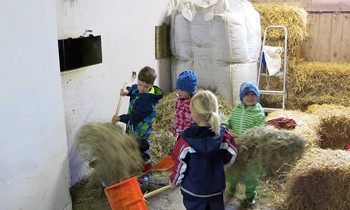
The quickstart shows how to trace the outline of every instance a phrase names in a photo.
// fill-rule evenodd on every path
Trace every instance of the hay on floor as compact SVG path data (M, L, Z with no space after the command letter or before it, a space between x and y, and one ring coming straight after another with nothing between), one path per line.
M105 185L109 186L136 175L142 171L143 167L143 160L139 149L139 145L136 139L126 134L124 128L117 124L107 123L93 123L82 126L77 133L77 140L79 149L87 161L96 160L96 166L91 170L90 180L94 183L99 184L103 181Z
M294 132L304 137L307 141L306 146L309 147L319 147L320 142L320 138L321 122L317 115L311 114L296 110L280 110L269 113L268 116L267 114L266 121L267 121L281 117L284 117L295 120L295 121L297 125L295 128L289 131Z
M350 190L349 186L350 180L350 152L342 150L327 150L316 148L311 148L298 162L294 169L290 172L288 181L285 186L285 199L284 203L287 209L316 209L320 210L337 209L350 209Z
M328 148L333 149L343 149L350 144L350 107L345 107L340 105L325 104L321 105L313 105L309 107L306 112L313 114L318 116L321 122L320 127L323 128L319 131L320 137L320 147L326 149Z

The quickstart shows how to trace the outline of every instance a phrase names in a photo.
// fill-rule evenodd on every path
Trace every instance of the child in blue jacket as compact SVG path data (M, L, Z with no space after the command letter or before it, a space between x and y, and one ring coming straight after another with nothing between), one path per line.
M130 101L129 106L127 114L123 114L119 116L115 115L111 118L113 123L120 121L127 125L126 131L127 133L135 136L139 140L140 148L142 154L145 161L144 166L146 170L152 167L151 162L151 158L149 152L150 142L149 137L151 133L152 127L152 123L156 116L156 105L163 96L163 91L158 87L153 84L157 76L156 71L152 68L147 66L139 71L137 84L121 89L120 94L122 96L130 96Z
M173 188L180 186L184 204L187 210L224 210L223 194L226 184L225 180L224 165L231 165L235 160L237 151L235 142L232 136L219 122L218 103L214 94L209 91L199 91L193 97L190 104L190 108L193 124L180 135L174 147L172 154L172 158L174 162L173 172L170 176L169 185Z

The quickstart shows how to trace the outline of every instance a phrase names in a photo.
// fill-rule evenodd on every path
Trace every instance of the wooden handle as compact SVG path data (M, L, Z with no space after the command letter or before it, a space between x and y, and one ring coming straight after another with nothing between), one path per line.
M120 107L121 109L122 96L120 96L117 108L115 114L115 115L119 115ZM124 90L127 84L127 82L125 82L123 88Z
M171 186L169 185L162 187L149 193L147 193L144 195L144 199L146 199L158 194L166 190L171 189Z

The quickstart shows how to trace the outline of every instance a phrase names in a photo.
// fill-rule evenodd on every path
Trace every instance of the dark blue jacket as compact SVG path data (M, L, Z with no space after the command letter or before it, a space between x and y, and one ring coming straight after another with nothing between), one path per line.
M196 199L208 199L222 194L225 189L225 183L224 164L230 165L234 162L237 153L236 144L231 134L222 125L220 128L220 135L216 135L208 126L198 126L194 123L182 133L175 145L173 151L172 156L174 163L173 171L170 176L170 180L173 184L177 185L181 184L181 190L184 196L187 196Z
M126 88L129 92L128 96L130 96L130 101L128 110L128 114L124 114L119 116L120 117L120 121L127 124L127 132L135 135L137 138L146 139L150 136L152 127L152 123L156 115L156 105L159 101L159 100L163 98L163 92L158 86L153 86L154 90L154 93L139 93L137 84L132 85Z

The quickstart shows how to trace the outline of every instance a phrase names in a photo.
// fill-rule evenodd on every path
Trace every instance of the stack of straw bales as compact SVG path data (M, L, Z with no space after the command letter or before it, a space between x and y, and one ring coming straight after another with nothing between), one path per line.
M90 179L93 184L99 184L102 182L108 186L115 184L123 180L139 174L143 168L143 160L139 149L139 145L136 139L126 134L124 128L117 124L107 123L93 123L82 126L77 133L77 140L80 151L88 161L95 160L96 162L96 166L91 173Z
M350 209L350 192L349 188L350 178L350 152L341 150L328 150L317 148L311 148L298 162L289 175L289 178L285 186L285 199L284 204L287 209L316 209L320 210L337 209Z
M254 8L259 12L261 19L262 36L264 35L264 31L266 27L273 25L282 25L287 27L288 31L288 55L290 58L299 60L301 58L302 42L306 39L308 35L307 20L307 12L302 8L292 6L280 5L263 4L255 3ZM284 30L270 30L266 39L266 44L270 46L284 46Z
M302 60L302 46L308 35L308 27L307 12L302 8L292 6L280 5L262 4L257 3L253 5L260 14L261 15L262 35L263 37L265 28L272 25L282 25L287 27L288 31L288 44L287 48L288 54L287 69L291 69L298 61ZM283 77L260 77L260 89L269 90L282 90L283 86ZM284 30L272 29L268 31L265 45L272 46L277 46L284 47ZM282 96L270 95L263 95L261 98L261 104L265 107L282 107ZM281 55L282 63L281 69L283 69L284 58Z
M336 104L348 106L349 102L349 98L350 86L347 84L350 80L350 64L320 63L322 62L302 62L295 65L288 75L288 98L287 105L288 109L299 109L305 111L308 106L314 104Z
M294 132L304 137L307 141L307 147L318 147L320 140L321 121L317 115L311 114L296 110L280 110L269 113L267 117L266 116L266 121L283 117L287 118L292 119L296 122L297 126L290 132Z
M339 105L326 104L320 105L315 104L309 107L306 112L307 113L313 114L318 116L321 122L320 127L322 128L319 132L321 139L320 143L320 147L326 149L328 148L333 149L344 149L344 147L350 144L350 107L346 107Z

